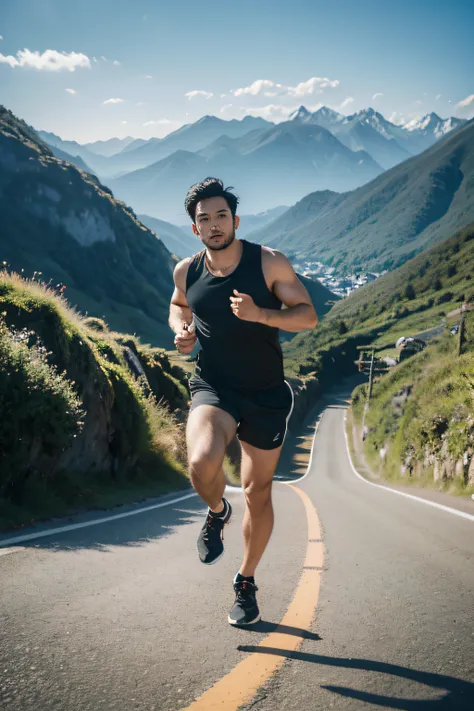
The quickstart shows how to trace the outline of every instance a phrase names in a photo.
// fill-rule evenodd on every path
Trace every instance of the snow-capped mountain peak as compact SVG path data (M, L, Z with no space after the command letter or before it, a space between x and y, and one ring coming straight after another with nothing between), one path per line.
M411 132L417 132L432 133L436 138L440 138L447 133L463 124L465 120L452 117L443 119L434 112L432 112L422 117L414 119L404 125L404 129Z
M305 122L311 121L312 115L310 111L307 110L305 106L301 105L298 109L294 111L289 114L288 120L300 121Z

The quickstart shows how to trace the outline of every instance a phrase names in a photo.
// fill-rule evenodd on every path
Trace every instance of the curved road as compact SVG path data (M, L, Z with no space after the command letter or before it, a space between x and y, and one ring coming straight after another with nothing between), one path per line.
M276 526L257 575L262 621L252 629L234 629L226 623L227 613L233 601L232 579L240 562L243 503L239 490L228 491L236 516L225 532L226 555L216 566L205 567L198 562L195 542L206 508L195 495L179 494L138 506L118 509L97 525L98 513L39 526L28 534L49 533L40 537L12 542L13 535L0 536L0 708L15 711L98 711L102 709L160 711L254 709L258 711L352 709L404 709L411 711L474 709L474 509L463 516L372 486L355 475L345 446L344 421L348 392L328 395L312 449L311 466L291 471L283 457L274 491ZM313 436L296 440L296 460L304 461ZM50 532L67 524L72 530Z

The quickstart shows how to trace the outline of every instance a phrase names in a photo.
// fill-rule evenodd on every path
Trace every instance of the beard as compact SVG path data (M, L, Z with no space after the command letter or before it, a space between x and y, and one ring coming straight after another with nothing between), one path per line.
M212 245L212 238L210 238L205 241L203 241L207 249L211 251L221 251L225 249L231 245L235 239L236 233L234 228L232 232L222 240L220 244Z

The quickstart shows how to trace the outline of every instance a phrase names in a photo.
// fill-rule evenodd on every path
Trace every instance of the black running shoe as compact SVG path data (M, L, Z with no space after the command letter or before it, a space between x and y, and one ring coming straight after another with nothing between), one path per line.
M225 505L228 509L223 517L216 517L209 511L198 538L197 545L200 561L206 564L214 564L221 558L224 552L223 540L224 538L223 529L230 521L232 513L232 508L229 502L225 499L223 499Z
M242 581L234 582L234 588L236 595L236 599L228 617L228 622L233 625L249 625L260 621L260 614L255 594L258 589L257 586L249 581L244 580Z

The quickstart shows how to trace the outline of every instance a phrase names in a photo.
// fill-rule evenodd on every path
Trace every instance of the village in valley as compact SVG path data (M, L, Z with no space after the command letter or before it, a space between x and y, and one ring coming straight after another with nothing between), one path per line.
M342 298L346 297L355 290L366 284L371 282L386 273L386 270L380 273L374 272L359 272L346 275L338 275L336 268L328 266L319 261L304 261L293 264L295 271L301 274L312 279L316 279L323 285L335 294Z

